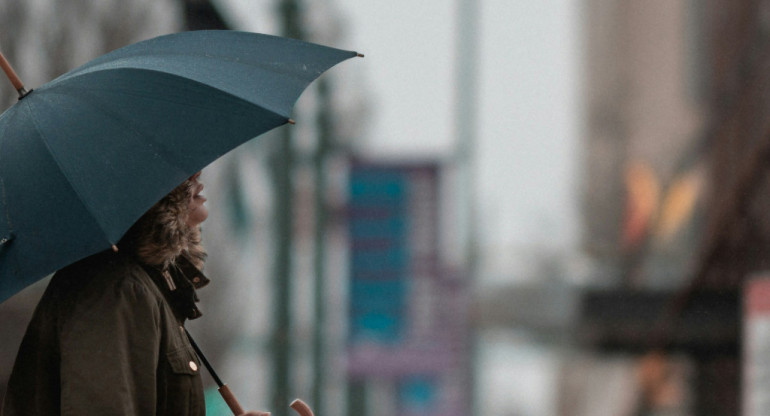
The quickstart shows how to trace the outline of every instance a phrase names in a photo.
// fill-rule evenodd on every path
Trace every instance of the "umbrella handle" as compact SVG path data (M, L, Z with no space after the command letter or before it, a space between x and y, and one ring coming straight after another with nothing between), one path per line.
M244 414L245 412L232 392L226 384L223 384L218 390L224 400L235 416ZM295 399L289 406L301 416L314 416L314 414L310 407L306 403L300 399Z
M301 416L314 416L314 414L310 407L300 399L295 399L289 406L294 410Z
M10 64L2 53L0 51L0 67L3 70L13 86L17 91L21 100L24 96L28 93L20 79L13 69Z
M236 416L244 414L245 412L232 392L226 384L222 384L218 389L220 394L226 403L233 413Z

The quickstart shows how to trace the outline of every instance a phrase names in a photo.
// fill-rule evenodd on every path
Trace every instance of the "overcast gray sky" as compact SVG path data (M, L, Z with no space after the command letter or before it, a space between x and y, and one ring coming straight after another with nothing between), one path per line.
M494 253L503 260L483 279L491 283L508 282L522 274L520 262L531 262L529 247L536 246L575 251L578 229L577 209L580 118L579 108L580 48L578 0L476 0L480 8L479 58L478 191L484 254ZM458 0L324 0L334 3L348 25L338 47L366 53L366 59L343 63L333 71L354 74L352 87L366 91L372 112L364 137L359 138L373 155L409 157L448 156L453 145L457 7ZM558 362L539 345L535 348L522 347L521 341L485 341L480 381L484 408L535 415L554 413L553 386ZM263 12L274 6L275 0L218 0L231 6L247 29L276 34L274 24ZM506 260L517 255L522 259Z
M480 0L479 64L478 187L481 229L488 246L507 247L536 244L562 248L574 246L577 236L578 137L579 47L578 0ZM369 94L372 114L363 140L370 153L414 157L449 154L453 143L457 8L458 1L434 0L327 0L335 5L347 27L338 47L366 53L366 59L344 64L346 72L355 69ZM248 29L272 33L276 30L264 13L276 4L268 0L219 0L236 11Z

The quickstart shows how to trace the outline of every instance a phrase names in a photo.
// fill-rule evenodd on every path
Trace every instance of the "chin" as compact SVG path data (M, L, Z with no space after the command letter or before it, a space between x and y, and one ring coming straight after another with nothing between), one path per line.
M201 206L190 213L186 221L188 226L192 227L196 227L201 225L208 217L208 212L205 207Z

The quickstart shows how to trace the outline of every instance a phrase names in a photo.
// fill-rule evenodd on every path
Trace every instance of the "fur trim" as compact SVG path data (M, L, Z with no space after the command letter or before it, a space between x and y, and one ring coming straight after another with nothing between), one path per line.
M193 195L193 182L188 179L159 201L138 220L129 230L121 241L120 245L131 250L141 262L158 267L166 268L175 262L180 255L185 255L197 268L202 268L206 255L201 243L201 234L200 227L189 227L186 222L189 211L189 202Z

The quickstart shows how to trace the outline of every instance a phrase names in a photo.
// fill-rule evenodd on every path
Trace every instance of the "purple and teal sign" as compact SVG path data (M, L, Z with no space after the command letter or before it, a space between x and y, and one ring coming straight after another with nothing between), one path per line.
M439 266L439 165L435 163L394 164L356 162L352 164L349 179L348 223L350 288L348 348L347 364L350 376L364 380L371 378L392 381L394 388L394 399L400 416L455 416L467 414L467 392L464 380L468 380L467 325L468 298L467 281L457 273L449 274Z
M349 192L349 236L351 241L350 264L351 287L350 320L350 343L375 343L394 344L403 340L406 325L404 313L406 309L407 289L411 266L410 245L410 172L395 168L355 165L350 176Z

